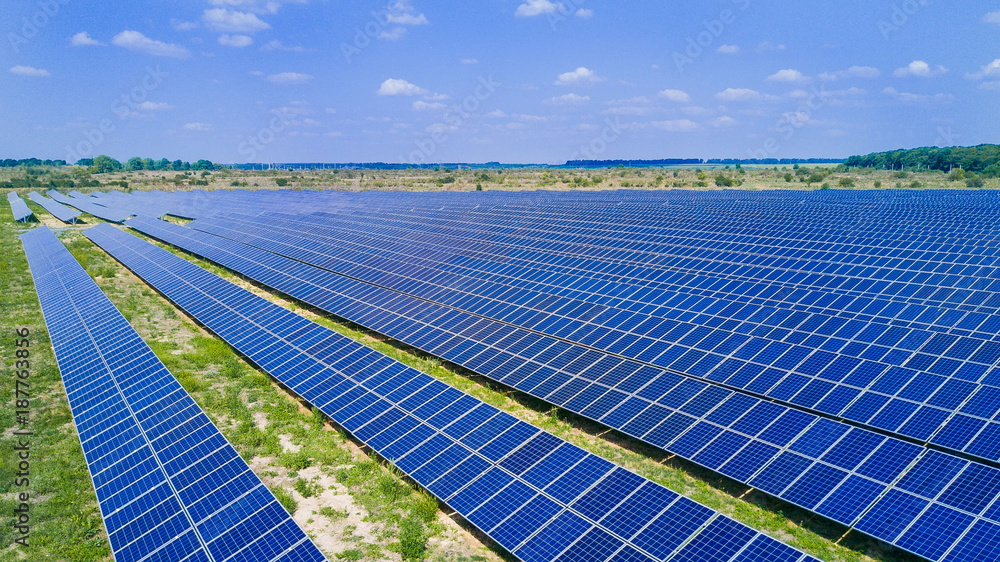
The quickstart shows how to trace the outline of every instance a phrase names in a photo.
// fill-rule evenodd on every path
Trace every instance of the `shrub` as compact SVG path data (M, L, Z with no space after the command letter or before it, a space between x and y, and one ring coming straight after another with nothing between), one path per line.
M277 487L271 490L275 497L290 515L293 515L297 508L297 503L291 493L283 488Z
M720 173L720 174L716 175L714 179L716 186L723 187L730 187L734 185L734 183L732 179Z
M288 185L289 181L287 178L276 178L275 181L276 185L280 187L283 187Z
M978 177L972 178L966 180L967 187L972 188L983 188L985 184L983 178Z
M408 518L401 521L399 527L399 552L403 560L419 560L423 558L425 554L427 545L427 537L422 523L417 520Z
M290 470L296 471L305 469L312 465L312 459L303 451L291 452L284 453L279 456L279 464Z
M849 178L842 178L839 182L839 186L842 187L847 188L851 188L855 187L855 183L853 179Z
M877 179L874 183L874 187L877 189L878 189L882 187L882 182L878 180Z

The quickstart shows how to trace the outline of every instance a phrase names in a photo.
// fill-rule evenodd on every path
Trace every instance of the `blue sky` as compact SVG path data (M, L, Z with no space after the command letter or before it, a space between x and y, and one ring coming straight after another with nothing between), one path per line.
M850 0L836 3L747 0L690 1L496 0L450 3L411 0L337 2L332 0L178 0L171 2L48 0L5 0L0 5L0 158L75 158L101 154L225 162L485 162L558 163L577 158L614 159L749 157L840 157L886 149L998 142L1000 118L1000 1L968 0L963 2Z

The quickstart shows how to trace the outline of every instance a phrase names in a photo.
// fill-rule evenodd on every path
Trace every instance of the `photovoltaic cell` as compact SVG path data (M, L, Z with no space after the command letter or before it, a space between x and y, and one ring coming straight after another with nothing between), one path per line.
M88 237L306 400L333 396L320 408L339 424L352 423L359 432L379 418L376 412L397 409L406 415L365 442L392 460L412 477L433 492L437 483L449 482L439 490L458 490L440 498L522 560L569 560L570 553L586 552L612 559L628 549L640 560L665 559L706 529L713 522L727 518L582 451L521 422L505 423L505 428L477 438L478 431L505 414L497 414L460 439L435 428L399 400L390 400L376 369L365 369L376 362L396 373L426 380L425 388L433 384L431 377L400 365L340 335L255 296L170 253L104 224L86 231ZM573 502L595 484L608 480L607 488L626 498L630 493L621 486L656 491L645 497L663 502L653 508L658 518L633 540L601 524L598 512L588 515ZM805 560L806 556L733 522L749 542L763 545L794 560ZM337 351L323 361L301 349L300 341L327 342L326 348ZM377 437L402 424L407 431L396 432L388 445L376 447ZM521 476L514 473L546 450L551 450ZM268 358L278 349L290 351L280 364ZM544 463L551 472L528 476ZM300 376L304 366L310 370L307 377ZM379 379L378 390L370 384ZM367 406L351 408L362 401ZM443 393L429 395L424 402Z
M116 560L286 560L319 561L325 558L272 495L65 248L47 228L39 226L21 237L114 555Z

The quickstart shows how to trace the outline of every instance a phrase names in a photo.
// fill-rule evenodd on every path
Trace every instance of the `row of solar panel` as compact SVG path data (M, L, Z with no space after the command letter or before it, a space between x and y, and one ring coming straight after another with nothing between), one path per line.
M573 291L574 297L591 301L599 300L624 306L628 303L661 304L663 291L651 290L683 291L691 295L690 285L696 286L695 295L724 286L720 296L735 299L743 295L767 298L765 285L734 282L728 283L709 277L671 276L685 284L641 282L647 290L622 291L623 286L628 287L633 280L623 279L608 280L608 275L589 273L585 267L571 269L567 267L553 268L507 256L500 258L489 253L489 248L473 250L468 239L458 239L457 248L440 247L447 234L422 235L406 232L406 244L413 245L419 243L429 255L436 255L435 248L449 256L448 265L459 268L466 262L473 264L480 263L479 257L487 262L502 259L504 270L520 266L530 269L547 278L568 279L563 285L570 288L580 287L585 290ZM797 309L807 305L822 313L833 313L850 318L871 316L902 325L911 322L930 324L932 330L944 329L958 331L957 325L965 334L980 328L976 336L988 339L995 335L989 326L983 325L985 314L947 314L951 309L935 309L919 306L901 306L885 300L839 297L826 293L798 290L790 295L779 288L771 288L772 292L795 304ZM400 231L392 231L380 236L376 225L365 224L355 231L385 244L400 240ZM337 230L341 236L350 236L350 232ZM333 226L323 225L324 229L334 230ZM701 283L708 285L703 289L696 287ZM378 241L365 247L379 246ZM849 309L846 313L838 309Z
M868 285L866 292L850 291L845 292L859 296L875 297L881 294L886 299L923 304L927 299L917 297L932 296L934 292L931 279L919 279L922 283L912 283L914 274L899 273L892 282L854 279L852 283L855 289L862 283ZM815 272L768 270L759 268L743 271L741 275L736 275L734 266L721 262L716 269L725 270L714 272L717 277L746 282L752 282L758 277L771 275L771 282L790 289L798 287L815 287L813 281L818 277ZM955 289L943 288L938 290L942 297L936 299L941 306L952 307L963 306L967 308L972 306L995 312L996 297L984 296L986 292L971 293L963 288L964 281L958 278L959 286ZM609 266L619 270L618 275L632 273L637 276L632 280L646 282L650 273L665 275L664 270L625 264L615 261ZM582 268L595 275L603 273L602 264L577 257ZM508 244L512 252L522 256L528 251L523 240L519 243ZM482 243L490 242L491 238L477 232L473 237L461 237L463 241L476 240ZM616 260L621 257L607 249L601 249L603 260ZM422 227L421 220L408 216L403 219L411 225ZM672 269L688 273L705 273L696 268L686 267ZM556 256L561 264L570 259L564 255ZM907 274L912 282L905 284L899 281ZM540 257L532 255L542 263L546 260L543 252ZM898 293L903 296L889 297L887 293ZM964 300L971 305L954 304ZM823 291L832 292L828 287L820 287ZM989 305L982 302L992 297ZM424 234L438 235L438 232L428 232ZM986 283L996 283L987 278ZM794 285L791 281L797 281L800 285ZM555 258L548 256L549 261Z
M715 260L715 277L760 284L762 278L787 288L803 288L917 304L936 304L951 309L961 307L994 311L997 307L995 272L991 269L979 270L968 264L946 266L950 269L968 270L963 277L949 276L950 284L938 284L946 277L897 270L886 280L878 280L866 275L854 276L848 289L835 289L819 281L822 277L816 268L796 269L785 267L735 267L732 263ZM553 261L551 254L558 254L560 267L575 266L593 275L605 273L608 267L615 267L614 275L638 282L658 282L672 272L706 273L701 269L693 266L684 254L676 258L686 260L682 267L668 268L660 264L622 262L622 252L594 244L595 240L588 240L585 248L559 252L544 241L545 252L532 252L529 248L537 237L528 232L528 225L517 228L517 236L498 237L490 232L470 226L473 220L455 221L446 228L430 228L435 222L409 212L390 218L384 209L370 217L364 212L352 212L349 219L354 222L364 219L372 223L391 222L394 227L410 230L413 236L456 236L458 241L466 246L470 240L497 248L493 253L510 257L515 255L537 257L538 264ZM992 287L988 292L972 292L969 287L980 289ZM964 257L965 262L984 258ZM507 253L498 248L510 249ZM968 275L977 272L981 275Z
M323 556L200 409L49 229L42 226L21 236L113 552L116 561L244 560L323 561Z
M55 190L50 190L46 193L57 202L77 209L81 211L110 222L122 222L135 213L129 211L125 211L115 208L104 206L99 203L97 198L86 195L76 191L71 191L70 196L64 195Z
M191 223L193 227L242 241L375 284L584 345L593 350L609 352L767 396L791 404L848 419L992 460L1000 458L1000 424L991 419L1000 408L995 399L998 394L986 369L1000 356L1000 344L972 340L979 346L997 347L980 366L968 361L963 364L950 351L939 359L930 354L946 351L926 347L934 344L905 333L898 336L902 347L924 349L925 354L898 348L896 365L885 359L893 352L882 346L881 362L864 359L881 346L842 343L850 353L835 354L832 348L816 350L805 337L794 339L794 332L780 326L789 319L779 313L774 321L747 322L744 329L717 321L723 310L704 309L701 323L696 317L687 323L666 315L659 318L623 310L605 311L585 322L588 312L579 310L580 303L550 297L549 311L576 307L582 320L516 305L522 300L539 299L516 288L503 288L519 300L503 302L483 297L489 285L481 282L464 293L451 288L461 284L444 279L429 287L419 280L436 276L416 270L401 280L388 273L394 270L392 260L371 256L372 268L350 262L358 248L336 252L324 249L341 245L331 237L322 237L322 245L300 242L291 236L292 228L277 232L269 225L252 226L245 222L239 230L215 226L219 221ZM561 354L560 367L575 376L587 365L572 362L584 352L582 348L574 352L547 350L537 352L544 363ZM934 368L938 363L956 365L956 373L946 373ZM915 360L925 358L936 362L918 370ZM348 262L348 267L338 266L339 256ZM733 315L744 319L750 314L739 311ZM414 268L404 263L400 269Z
M29 195L30 199L45 209L45 210L64 223L75 224L80 216L80 211L64 205L52 199L43 196L36 192L32 191Z
M945 556L954 542L950 560L959 560L985 546L958 540L967 529L999 528L995 513L986 507L995 503L1000 487L983 485L970 495L970 483L979 483L984 469L1000 482L1000 471L872 433L674 375L591 352L579 358L588 362L589 376L572 376L552 365L525 359L536 353L527 350L566 345L551 339L389 292L231 241L150 219L132 219L129 225L307 302L615 428L882 539L936 560ZM941 516L962 522L942 533L940 526ZM902 501L911 509L897 510ZM959 471L966 476L952 483Z
M20 222L25 222L33 217L33 213L23 200L14 192L9 192L7 196L14 220Z
M86 231L88 237L245 355L396 465L517 556L529 562L547 560L813 560L779 543L516 419L450 387L235 286L174 255L104 224Z

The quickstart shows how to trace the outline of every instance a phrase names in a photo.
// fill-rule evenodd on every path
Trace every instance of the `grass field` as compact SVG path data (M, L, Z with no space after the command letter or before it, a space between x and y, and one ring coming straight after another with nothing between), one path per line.
M17 189L22 192L47 189L51 186L64 191L75 189L86 193L97 190L251 189L331 189L349 191L394 190L423 191L524 190L615 189L712 189L735 188L756 190L777 189L963 189L971 187L1000 188L1000 179L966 177L963 173L948 174L932 171L847 170L834 164L796 167L789 166L730 168L611 168L584 170L536 169L479 170L415 169L396 171L370 170L245 171L226 169L209 172L139 171L91 175L82 168L0 168L0 182L17 180L19 185L31 185L36 187Z
M435 500L263 374L82 236L79 227L60 232L63 242L156 353L331 560L389 560L480 561L510 559L467 525L450 517ZM352 324L287 299L213 265L168 247L186 258L254 292L606 458L826 561L917 560L813 515L587 421ZM109 548L25 260L17 234L27 227L13 223L7 206L0 213L0 296L4 309L2 356L6 373L12 372L14 330L22 326L31 330L31 430L31 546L26 548L12 543L18 535L14 527L13 477L0 481L0 507L4 515L0 560L110 561ZM0 462L0 475L16 473L14 402L6 398L0 411L4 455ZM600 187L634 181L662 171L640 170L601 183ZM510 174L539 183L548 181L540 171ZM29 202L43 223L58 226L43 210ZM5 396L11 396L14 383L11 375L4 378ZM257 182L280 176L257 172ZM365 189L365 180L356 177L357 189ZM568 188L560 182L543 188ZM85 223L95 224L96 218L84 216ZM944 182L944 187L957 187L958 182Z

